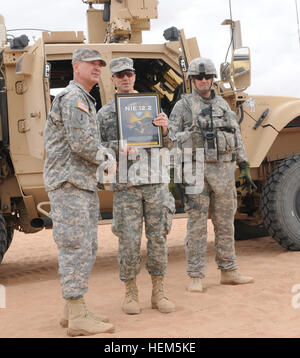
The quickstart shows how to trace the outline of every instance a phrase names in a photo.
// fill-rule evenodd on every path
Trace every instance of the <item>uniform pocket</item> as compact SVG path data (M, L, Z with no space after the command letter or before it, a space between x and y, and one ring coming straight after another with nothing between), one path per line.
M89 115L85 112L82 110L78 108L75 108L73 111L70 125L72 128L83 129L87 129L89 126Z
M175 200L172 194L170 193L169 192L169 197L167 201L165 202L164 207L164 212L165 226L166 236L171 230L172 224L174 213L175 215Z
M113 217L111 229L113 233L114 234L118 237L122 234L123 218L121 215L114 215Z
M77 249L81 247L84 240L87 234L85 223L85 218L81 217L78 213L75 208L72 208L73 204L70 197L70 203L66 198L63 203L56 202L51 205L51 217L53 221L53 234L54 240L59 248L68 248ZM57 196L57 201L61 200ZM66 187L65 190L69 190Z
M225 154L233 152L235 149L235 137L234 139L235 134L233 133L222 131L218 130L217 133L218 148L218 152L221 154Z
M194 211L201 211L201 207L200 198L199 194L187 194L185 197L185 211L186 213Z
M119 196L120 191L115 191L114 193L113 206L113 217L111 229L114 235L115 234L118 238L123 232L122 228L124 224L123 217L123 211L122 207L123 203L121 196Z

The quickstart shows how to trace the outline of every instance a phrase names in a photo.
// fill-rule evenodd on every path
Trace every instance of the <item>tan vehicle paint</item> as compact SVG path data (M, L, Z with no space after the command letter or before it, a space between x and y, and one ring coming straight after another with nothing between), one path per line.
M53 90L66 86L73 76L71 62L73 50L79 47L89 47L99 50L107 64L113 58L126 56L133 59L137 74L136 89L140 92L160 92L163 109L168 115L182 92L191 92L191 85L186 76L187 65L192 59L201 56L196 38L186 39L183 31L173 30L164 44L142 44L142 31L150 30L150 19L158 17L157 0L149 0L145 3L138 0L98 0L87 0L88 39L85 41L83 32L43 32L42 37L32 45L27 45L23 40L8 44L4 18L0 15L0 101L1 105L0 138L0 263L12 239L14 230L32 233L52 225L48 216L50 209L43 182L44 149L43 134L47 113L51 103ZM236 175L238 198L238 208L236 216L236 238L241 239L263 234L265 230L262 226L263 221L269 232L282 246L292 250L300 250L300 184L294 184L292 178L300 176L300 98L294 98L250 95L245 92L251 83L251 68L250 49L242 46L239 21L226 21L222 24L231 26L234 40L232 59L230 63L223 63L220 67L220 80L215 82L215 88L229 103L238 116L252 175L258 189L250 195L240 189L238 169ZM114 98L115 90L110 79L111 75L108 66L103 68L99 85L92 89L98 108ZM112 192L108 190L99 190L102 218L110 218L112 206ZM280 196L283 187L294 188L285 199ZM93 4L104 4L103 10L93 8ZM183 204L177 201L178 212Z

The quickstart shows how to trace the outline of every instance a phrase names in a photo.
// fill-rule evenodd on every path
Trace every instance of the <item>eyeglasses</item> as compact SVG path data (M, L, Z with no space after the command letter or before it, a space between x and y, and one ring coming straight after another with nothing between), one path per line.
M198 80L203 80L204 77L206 81L207 80L214 78L213 77L213 75L209 74L198 74L200 75L195 75L192 77Z
M130 78L136 73L132 71L121 71L123 72L115 73L114 76L115 76L119 79L121 79L125 77L126 75L129 79Z

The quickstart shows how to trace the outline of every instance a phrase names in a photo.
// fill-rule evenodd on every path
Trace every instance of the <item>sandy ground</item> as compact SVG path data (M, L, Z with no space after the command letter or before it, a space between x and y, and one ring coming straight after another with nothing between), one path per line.
M86 300L91 311L106 313L117 330L112 334L101 334L94 336L100 338L151 338L157 337L179 338L270 337L275 338L300 337L300 296L300 252L288 252L269 237L235 242L239 267L241 272L255 277L255 283L241 286L227 286L219 284L219 272L216 267L212 225L209 221L209 239L207 261L207 274L204 281L205 293L189 293L185 289L188 280L185 270L185 258L183 242L186 228L186 218L176 218L173 223L172 231L168 237L169 249L169 264L165 284L167 296L175 302L177 307L176 312L167 315L151 309L150 303L151 289L151 280L145 269L145 236L142 244L143 267L138 278L139 294L142 310L141 314L132 316L125 315L121 310L124 290L118 276L117 261L117 238L111 233L110 224L99 225L99 248L96 262L92 272ZM26 235L16 232L12 244L0 266L0 284L6 287L6 308L0 309L0 337L58 337L67 337L66 330L58 325L62 304L57 266L57 249L52 239L52 230L44 230L36 234Z

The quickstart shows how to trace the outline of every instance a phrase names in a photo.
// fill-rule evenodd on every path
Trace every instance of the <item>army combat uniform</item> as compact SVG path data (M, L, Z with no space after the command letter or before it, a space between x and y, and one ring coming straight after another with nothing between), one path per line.
M226 271L236 270L234 239L234 228L233 223L237 205L235 182L235 175L236 163L247 161L236 116L224 99L219 96L212 90L210 99L202 98L194 89L192 93L184 96L175 105L169 119L169 134L174 140L181 132L190 132L193 137L193 149L204 148L204 188L201 194L186 194L185 210L188 214L187 235L185 239L185 247L187 259L187 272L190 277L204 278L205 260L207 246L207 223L209 207L211 214L211 218L214 225L216 254L216 261L219 269Z
M113 216L112 231L119 239L119 273L121 281L128 281L134 279L140 271L140 266L141 262L140 251L143 222L143 218L145 218L145 230L148 241L147 246L147 259L146 266L149 273L155 276L164 276L166 271L168 252L167 248L166 237L171 228L172 217L175 210L174 197L169 193L167 184L160 183L150 184L146 181L134 182L119 183L117 177L117 182L113 184L112 188L114 192L113 209ZM114 100L104 106L98 111L97 116L100 127L101 140L101 144L109 148L114 149L118 158L118 139L117 116ZM128 171L133 162L128 159L127 163ZM146 176L148 181L148 171ZM147 151L150 157L150 151Z
M45 132L45 138L46 158L44 172L45 187L51 203L51 211L50 215L53 221L53 235L59 251L59 271L61 278L62 294L65 299L82 297L88 288L88 279L95 260L97 248L97 229L99 209L99 203L96 184L96 172L99 162L96 158L100 143L94 99L79 83L73 80L64 90L55 97L48 116Z
M146 268L151 276L152 286L151 304L153 309L157 309L162 313L175 312L175 306L164 294L163 282L167 267L168 253L166 237L170 230L173 215L175 211L175 201L168 189L168 185L163 182L159 168L156 171L159 177L154 179L152 175L155 171L152 167L151 149L139 149L135 158L131 157L134 153L128 154L119 150L117 113L114 100L100 109L96 115L100 125L101 145L114 150L117 163L116 181L110 187L114 191L112 232L119 238L119 253L118 258L120 279L124 282L125 290L125 296L122 306L123 312L127 314L139 314L141 310L138 298L138 288L136 282L136 276L140 273L141 263L141 256L140 252L143 224L145 220L145 229L147 240L147 255ZM134 63L132 59L125 57L111 59L109 63L113 81L118 93L128 93L128 91L134 91L135 75ZM162 116L164 124L168 123L164 114L160 114L152 120L160 122ZM143 115L136 113L138 119L152 117L146 111ZM124 174L124 161L127 168ZM155 148L158 153L159 149Z

